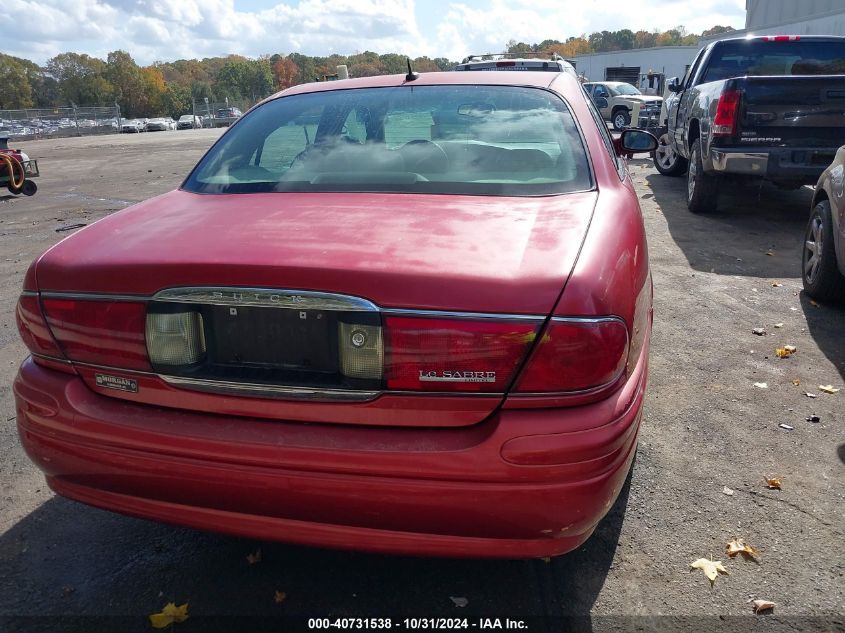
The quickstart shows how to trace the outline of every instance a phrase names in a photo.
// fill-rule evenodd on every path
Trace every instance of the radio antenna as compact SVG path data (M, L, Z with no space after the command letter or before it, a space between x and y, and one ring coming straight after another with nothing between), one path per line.
M406 81L414 81L419 78L419 73L413 70L410 58L408 56L407 60L407 64L408 72L405 78Z

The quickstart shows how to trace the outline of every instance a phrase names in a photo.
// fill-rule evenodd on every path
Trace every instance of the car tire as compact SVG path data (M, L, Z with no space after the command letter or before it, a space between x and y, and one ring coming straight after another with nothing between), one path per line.
M845 278L838 268L835 250L833 225L830 202L824 199L814 206L805 233L804 245L802 251L802 281L806 293L813 298L828 302L840 303L845 301Z
M653 162L655 167L659 173L666 176L677 177L682 175L687 171L688 161L675 151L670 142L669 133L665 132L658 137L658 146L653 155Z
M625 108L620 108L613 112L612 117L612 123L615 131L621 131L629 127L631 120L630 114Z
M687 206L690 211L697 214L704 214L713 212L717 209L719 189L718 177L705 173L702 161L701 139L699 137L693 144L690 151L690 156L687 173Z

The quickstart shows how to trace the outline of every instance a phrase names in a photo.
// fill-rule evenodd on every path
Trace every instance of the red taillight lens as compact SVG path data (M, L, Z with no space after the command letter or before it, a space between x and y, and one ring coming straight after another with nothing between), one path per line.
M24 343L33 354L62 359L63 355L52 336L40 308L38 296L25 294L20 297L17 305L16 316L17 327Z
M730 89L723 92L720 97L718 102L713 124L711 129L713 136L731 136L736 134L741 96L741 91L736 89Z
M628 333L625 324L618 318L588 320L555 320L551 321L520 376L514 389L514 393L557 393L581 391L602 386L614 381L625 367L628 348Z
M511 381L514 373L536 334L537 324L531 322L406 317L387 316L385 320L385 337L386 343L384 372L387 388L393 390L465 392L504 392Z
M151 370L145 343L145 322L146 304L137 302L118 302L44 298L42 303L48 325L67 358L74 361L131 369Z

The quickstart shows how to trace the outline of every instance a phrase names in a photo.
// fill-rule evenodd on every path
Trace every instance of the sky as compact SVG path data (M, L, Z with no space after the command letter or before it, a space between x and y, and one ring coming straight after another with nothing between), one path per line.
M548 39L561 39L602 30L664 30L681 25L694 34L716 25L744 28L746 0L470 0L0 0L0 52L42 63L60 52L84 53L104 58L110 50L126 50L140 63L238 54L255 57L265 54L298 52L309 55L350 54L367 50L383 53L393 52L413 56L446 57L455 61L471 53L500 52L510 39L532 43Z

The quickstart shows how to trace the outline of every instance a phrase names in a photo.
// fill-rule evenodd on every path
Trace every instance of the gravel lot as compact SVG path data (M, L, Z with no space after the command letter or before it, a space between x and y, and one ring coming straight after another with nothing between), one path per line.
M631 169L646 220L656 295L650 386L638 455L631 481L611 514L582 549L551 561L473 561L406 558L317 550L202 533L114 515L53 496L19 447L10 382L26 352L14 325L14 306L26 267L40 252L67 234L56 229L86 222L175 187L219 133L218 129L29 142L22 147L41 164L40 192L33 198L0 197L0 452L0 630L150 630L146 616L170 601L189 602L191 618L174 631L246 630L245 615L266 618L250 621L248 630L278 630L304 624L303 620L277 620L272 616L451 617L505 617L526 619L531 630L560 630L562 621L537 616L576 616L564 622L580 630L621 630L635 627L699 631L725 617L732 630L752 630L765 617L766 630L845 630L845 465L845 390L833 395L819 393L818 385L845 383L845 309L815 304L802 294L799 274L800 248L811 195L808 189L788 193L767 186L738 189L724 198L720 213L706 218L690 214L683 203L685 180L660 177L648 161L632 161ZM712 589L700 571L689 572L690 561L709 556L722 560L731 575L719 577ZM759 562L726 558L723 548L732 537L742 537L760 550ZM752 616L750 598L776 601L774 615ZM798 347L794 357L778 360L773 351L786 343ZM783 490L766 489L764 475L783 476ZM261 548L262 561L250 566L245 556ZM276 590L287 593L283 603L273 601ZM752 335L755 327L766 327L767 336ZM467 606L459 608L451 598L466 598ZM817 424L805 420L812 413L822 418Z

